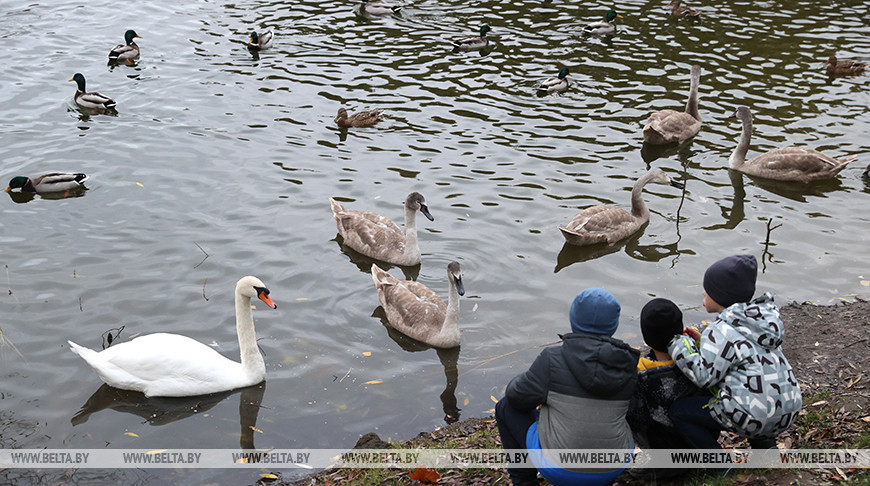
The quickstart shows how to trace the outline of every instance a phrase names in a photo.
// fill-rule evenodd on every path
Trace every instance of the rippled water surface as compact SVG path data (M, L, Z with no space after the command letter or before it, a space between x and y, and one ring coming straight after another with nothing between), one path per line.
M858 177L870 158L870 75L828 79L823 64L830 55L870 61L870 8L866 2L712 2L698 5L705 18L694 23L669 20L666 2L622 1L620 31L612 38L582 38L581 26L603 16L610 5L559 1L461 2L450 0L409 2L400 15L372 20L354 15L355 2L221 3L206 1L163 3L29 2L10 0L0 15L0 179L58 171L85 171L91 178L82 197L0 196L0 281L9 288L0 301L0 327L3 335L0 446L32 448L350 447L366 431L401 440L458 418L487 415L510 378L527 367L544 345L568 329L567 308L575 293L586 286L605 286L624 304L618 337L639 346L638 313L652 295L676 300L691 323L709 317L700 311L701 275L710 262L734 252L752 253L762 261L758 289L773 291L780 303L866 295L867 184ZM99 349L103 332L124 325L123 339L139 333L178 332L213 345L228 357L238 357L232 303L234 282L250 273L267 283L279 310L258 307L254 315L268 370L266 387L196 400L150 400L101 387L98 377L68 349L67 339ZM446 294L446 263L460 260L467 292L461 303L462 347L439 354L387 332L368 270L372 261L340 247L327 198L401 220L404 196L415 190L425 194L435 221L419 219L423 264L411 269L391 268ZM739 139L740 125L728 117L740 103L751 107L756 117L750 156L781 146L806 144L834 156L860 155L836 180L805 186L758 181L728 172L727 159ZM584 207L603 203L628 208L631 185L650 168L660 168L686 184L686 191L654 185L643 192L653 217L642 233L613 247L567 248L558 228ZM685 146L656 151L642 146L641 127L651 111L685 106L691 63L703 66L700 90L701 133ZM71 105L76 71L119 104L117 116L82 114ZM139 32L142 57L135 66L106 66L106 54L129 27ZM352 111L382 107L387 118L376 127L339 130L332 120L341 105ZM475 33L483 21L493 26L491 52L452 53L450 39ZM562 96L537 97L535 84L568 65L573 86ZM275 47L253 57L244 47L248 31L267 27L276 33ZM180 472L117 471L145 482L171 482ZM196 478L224 478L213 471L198 471ZM233 482L252 481L246 472Z

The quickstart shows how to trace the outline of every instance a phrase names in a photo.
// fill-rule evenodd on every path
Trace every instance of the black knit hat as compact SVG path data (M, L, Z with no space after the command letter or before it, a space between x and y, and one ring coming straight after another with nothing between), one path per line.
M757 263L755 257L751 255L734 255L722 259L714 263L706 270L703 281L704 290L713 301L726 308L736 303L749 302L755 294L757 271Z
M682 311L670 300L661 298L653 298L642 309L640 317L641 330L645 343L653 349L667 353L669 343L674 336L683 333Z

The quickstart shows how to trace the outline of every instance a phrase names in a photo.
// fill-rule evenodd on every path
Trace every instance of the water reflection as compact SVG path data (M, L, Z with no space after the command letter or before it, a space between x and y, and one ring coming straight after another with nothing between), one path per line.
M746 194L744 189L742 173L729 169L729 177L734 189L734 193L730 210L723 205L719 207L726 222L714 225L706 226L702 229L708 230L727 229L735 229L745 218L744 202Z
M88 189L84 187L83 187L62 192L38 193L29 192L11 191L7 192L12 201L18 204L28 203L37 197L48 200L60 200L81 197L85 195Z
M460 411L455 393L458 382L458 360L460 352L460 347L446 349L436 348L407 336L396 330L389 325L385 311L382 306L378 306L372 313L372 317L378 318L386 329L390 338L404 350L410 352L420 352L434 348L445 371L446 385L439 397L442 403L442 408L444 412L444 420L448 423L454 423L460 419Z
M553 273L557 273L562 269L576 263L590 261L619 251L624 248L626 254L637 260L656 262L671 256L678 256L683 253L694 254L692 250L679 250L679 243L681 238L677 229L677 239L673 243L644 245L638 244L647 225L643 225L639 231L630 237L610 245L605 243L585 246L576 246L565 242L557 257L557 262Z
M651 163L659 158L669 158L674 155L678 155L678 159L685 168L691 156L694 152L691 149L694 137L680 144L675 143L663 145L657 145L644 142L641 148L641 157L647 165L647 170L651 169Z
M807 196L826 197L826 194L841 190L843 186L839 176L834 178L806 183L791 181L781 181L761 178L745 175L752 180L754 185L779 196L798 202L807 202Z
M101 385L71 419L71 425L76 426L87 422L92 415L103 410L109 409L138 416L145 419L145 423L156 426L162 426L207 411L231 395L239 393L240 449L254 449L254 430L265 391L266 381L259 384L238 390L191 397L146 397L143 393L115 388L105 384Z
M107 63L107 68L108 66L110 72L114 70L115 67L122 66L135 67L139 64L137 63L138 59L110 59Z

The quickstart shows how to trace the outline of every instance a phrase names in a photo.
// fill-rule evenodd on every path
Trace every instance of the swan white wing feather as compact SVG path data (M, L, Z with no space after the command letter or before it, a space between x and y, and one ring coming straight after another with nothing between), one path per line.
M100 352L93 351L70 342L73 351L81 356L107 384L119 388L140 391L149 396L159 392L160 396L187 396L211 393L250 385L250 379L244 375L241 364L223 356L210 347L186 336L164 333L156 333L138 337L128 342L119 343Z

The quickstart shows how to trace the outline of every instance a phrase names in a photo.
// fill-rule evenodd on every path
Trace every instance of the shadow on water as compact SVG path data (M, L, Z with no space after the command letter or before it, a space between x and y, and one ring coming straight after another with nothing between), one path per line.
M412 280L416 281L419 275L421 268L421 264L410 266L401 266L395 265L368 257L345 245L344 246L343 237L337 233L336 238L332 240L338 244L341 252L347 256L350 261L356 265L361 272L371 276L372 264L376 264L383 270L388 271L392 268L397 268L401 269L406 280Z
M46 193L39 193L39 194L30 192L10 191L7 193L14 203L21 204L29 202L37 197L48 200L60 200L80 197L84 196L87 191L87 187L82 187L80 188L72 189L67 191Z
M756 186L767 191L782 197L798 202L807 202L807 196L823 197L827 197L826 194L843 189L843 185L838 176L832 179L809 182L809 183L773 180L755 177L747 176Z
M734 191L734 195L732 199L732 206L730 210L721 205L720 208L725 222L719 224L703 227L706 230L729 229L735 229L745 218L744 202L746 196L741 172L729 170L729 175Z
M688 164L693 154L692 147L694 137L680 144L675 143L663 145L657 145L644 142L641 148L641 157L647 165L647 170L651 169L651 163L657 159L662 158L669 158L678 154L678 159L684 167Z
M241 429L240 442L240 449L254 449L254 439L253 434L266 385L265 381L260 384L232 391L188 397L146 397L143 393L118 389L105 384L98 388L71 419L71 425L76 426L87 422L92 415L103 410L109 409L138 416L145 419L145 423L156 426L166 425L210 409L231 395L239 393L239 416Z
M435 348L425 343L416 340L396 330L389 325L385 311L382 306L378 306L372 313L372 317L378 318L386 329L389 336L395 342L404 350L410 352L419 352L431 349L435 350L444 369L446 380L446 386L440 395L444 416L445 423L453 423L459 420L460 416L457 400L455 393L458 383L458 360L461 348L459 346L447 349Z
M679 250L680 237L678 233L674 243L643 245L638 243L644 231L646 224L637 232L630 237L611 245L603 244L584 246L575 246L566 242L558 255L554 273L558 273L562 269L575 263L593 260L619 251L624 248L627 255L637 260L652 262L656 262L671 256L677 256L684 253L695 254L693 250Z

